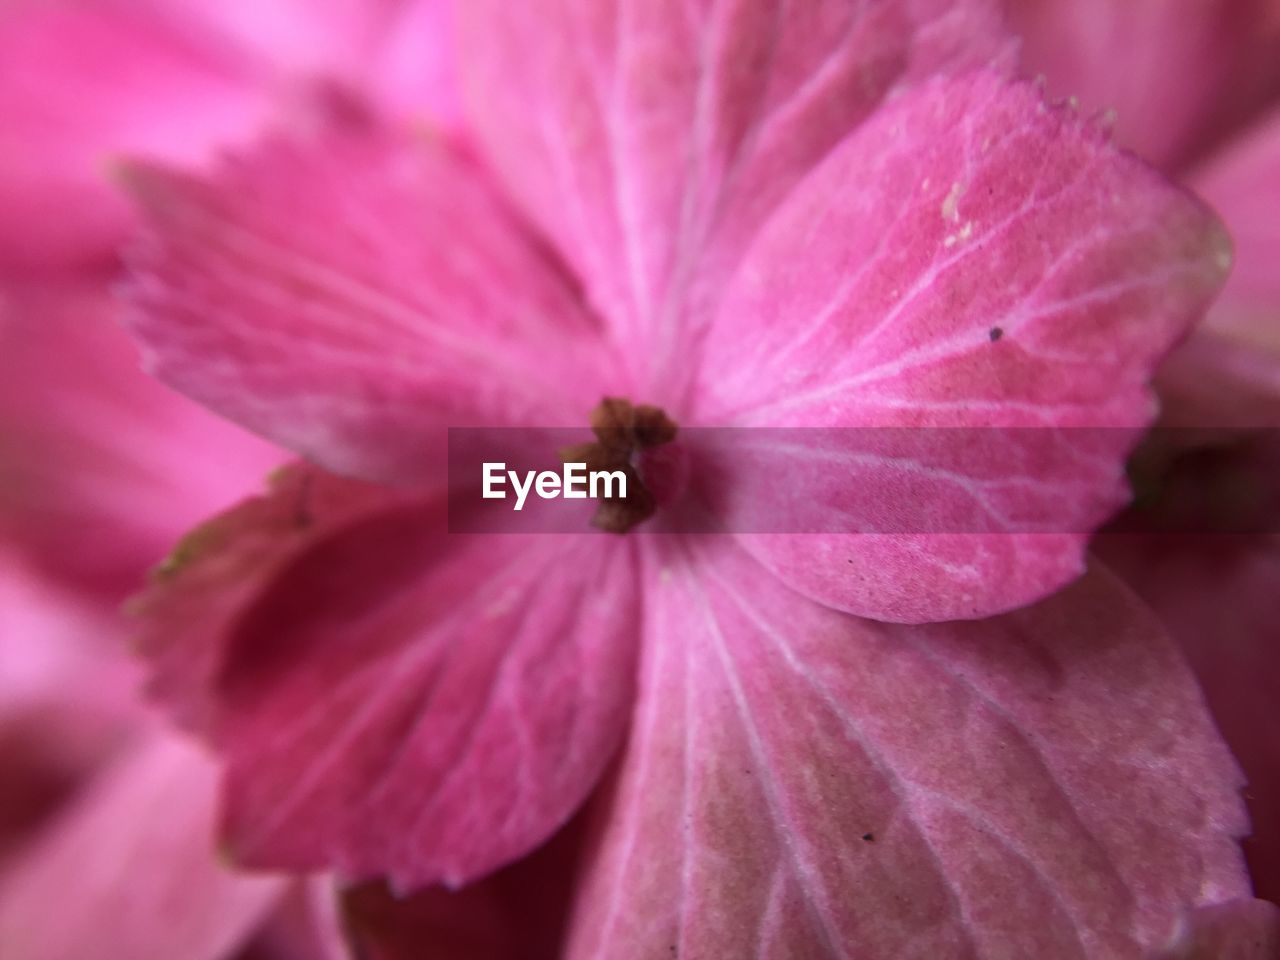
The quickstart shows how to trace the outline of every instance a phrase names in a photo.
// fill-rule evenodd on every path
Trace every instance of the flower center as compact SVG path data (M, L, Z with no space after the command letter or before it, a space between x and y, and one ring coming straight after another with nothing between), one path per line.
M590 423L597 442L564 447L559 453L561 460L568 463L585 463L587 471L621 471L626 477L625 496L616 495L601 498L591 523L598 528L613 533L625 533L652 516L657 508L657 501L644 482L637 468L636 457L643 451L666 444L675 439L679 427L662 409L651 405L634 405L626 399L607 397L591 412Z

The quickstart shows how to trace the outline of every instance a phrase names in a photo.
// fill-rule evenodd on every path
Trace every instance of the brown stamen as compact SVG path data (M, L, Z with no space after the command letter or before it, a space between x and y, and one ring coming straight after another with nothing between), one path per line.
M561 461L568 463L585 463L587 471L621 471L626 478L626 496L602 498L592 521L593 526L609 532L625 533L652 516L657 507L653 494L646 488L633 462L635 452L672 442L679 428L660 408L650 405L632 405L627 399L607 397L591 412L590 424L597 441L564 448L560 452Z

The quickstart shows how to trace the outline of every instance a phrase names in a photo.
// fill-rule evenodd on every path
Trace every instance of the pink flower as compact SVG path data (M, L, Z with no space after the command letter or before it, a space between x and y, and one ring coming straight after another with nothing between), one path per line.
M1202 429L1165 434L1144 459L1169 466L1158 488L1164 492L1122 518L1123 530L1160 529L1189 480L1209 491L1218 516L1255 535L1108 537L1102 542L1107 558L1161 615L1195 668L1220 727L1245 771L1253 829L1244 846L1259 895L1274 899L1280 896L1280 726L1272 687L1277 651L1275 624L1280 616L1280 553L1274 501L1241 516L1251 498L1237 491L1273 490L1277 454L1274 428L1280 427L1280 249L1273 211L1280 208L1280 4L1267 0L1209 4L1075 1L1071 2L1013 2L1010 11L1026 35L1027 69L1046 72L1051 90L1079 95L1084 110L1114 108L1119 140L1185 179L1221 214L1233 237L1237 263L1228 284L1203 324L1162 370L1159 378L1167 425ZM1264 433L1237 434L1229 427L1266 428Z
M1062 431L1066 468L1027 458L1000 429L981 451L945 445L921 469L939 511L980 501L1005 519L1004 533L655 536L546 533L449 534L445 518L444 429L449 426L566 426L597 416L639 430L606 396L659 407L681 427L1129 427L1150 421L1149 374L1214 295L1230 259L1220 228L1200 204L1010 77L1010 45L986 3L506 4L476 0L456 9L469 152L348 111L324 129L278 135L200 177L135 163L125 176L149 223L134 256L131 324L161 379L320 465L293 467L267 493L201 528L179 548L140 605L155 689L226 758L226 841L245 864L388 879L396 891L477 881L544 844L586 802L558 954L569 957L1137 956L1167 944L1197 910L1206 940L1265 907L1216 906L1250 894L1234 839L1246 829L1235 770L1175 649L1142 603L1098 565L1081 575L1087 530L1120 503L1127 431ZM819 501L902 509L902 463L852 446L799 451L788 482ZM536 955L538 945L496 943L493 955ZM477 890L501 902L502 874Z
M287 878L245 878L229 872L212 856L216 766L203 752L172 732L138 703L138 671L126 651L127 625L116 608L163 549L192 518L224 506L280 456L278 452L171 395L138 373L126 338L110 321L111 304L100 283L78 282L69 273L39 290L10 280L0 315L0 559L0 751L7 774L0 821L0 954L32 960L110 955L134 958L221 957L253 938L292 886ZM123 882L130 865L143 863L147 870Z
M127 227L129 207L103 176L111 159L125 153L187 165L203 164L217 147L253 136L260 124L277 115L281 102L300 97L318 79L363 88L406 118L427 114L447 121L452 109L447 85L434 76L448 66L440 40L446 6L431 0L330 0L321 12L302 0L274 0L264 4L206 3L189 0L8 0L0 12L0 117L0 258L7 271L47 267L51 262L102 261Z
M6 779L0 802L0 956L31 960L118 957L124 960L213 960L253 947L265 958L337 957L330 884L291 877L249 877L229 871L213 850L217 767L205 753L144 709L138 695L139 669L125 649L130 627L116 609L186 527L235 501L281 459L279 451L164 389L137 371L136 352L117 324L118 247L131 226L132 213L105 176L107 162L122 151L195 165L224 142L252 138L259 123L301 100L316 70L334 82L363 83L393 109L426 74L409 70L439 34L418 41L397 31L438 12L434 4L329 4L323 17L304 4L207 5L143 0L106 3L16 1L0 6L0 756Z

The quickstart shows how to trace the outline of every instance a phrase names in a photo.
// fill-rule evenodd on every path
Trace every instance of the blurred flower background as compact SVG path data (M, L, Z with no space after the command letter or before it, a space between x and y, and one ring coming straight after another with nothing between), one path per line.
M151 567L184 564L184 533L256 493L290 455L148 378L121 321L124 255L140 225L120 183L121 160L143 158L200 175L224 153L288 131L314 132L336 114L375 117L425 140L477 141L457 92L454 17L447 0L276 0L212 5L182 0L0 0L0 778L0 959L9 960L288 958L654 957L618 942L593 952L563 930L593 907L579 896L578 859L602 831L602 800L533 853L461 890L391 891L376 879L339 891L328 871L242 871L221 854L217 837L218 759L149 702L143 665L130 648L140 630L126 602L145 587ZM1280 900L1280 656L1280 543L1274 497L1239 523L1253 532L1206 536L1165 529L1191 501L1230 499L1241 484L1274 488L1274 437L1261 428L1280 427L1280 4L1265 0L1009 0L1002 12L1020 39L1019 69L1086 116L1103 115L1117 141L1204 198L1223 220L1235 246L1235 269L1206 317L1156 373L1164 427L1132 460L1138 501L1094 541L1098 552L1160 617L1196 672L1217 725L1243 770L1252 831L1242 844L1257 897ZM1167 946L1170 956L1280 956L1274 919L1263 906L1245 903L1191 913ZM829 940L817 955L780 934L761 940L758 956L889 956L877 947ZM680 4L635 3L677 30ZM1112 943L1043 956L1125 956ZM945 956L1010 956L972 943ZM663 897L637 881L636 901ZM205 628L166 620L165 629Z

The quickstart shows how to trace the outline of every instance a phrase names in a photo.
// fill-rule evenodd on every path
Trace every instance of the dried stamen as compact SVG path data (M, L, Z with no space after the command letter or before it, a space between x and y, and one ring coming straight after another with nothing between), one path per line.
M657 506L653 495L644 484L633 462L633 454L673 441L679 428L660 408L650 405L633 405L624 398L605 398L592 412L589 422L598 441L567 447L560 451L561 461L568 463L584 463L588 473L596 471L621 471L626 477L626 496L603 497L592 520L593 525L608 532L625 533L652 516Z

